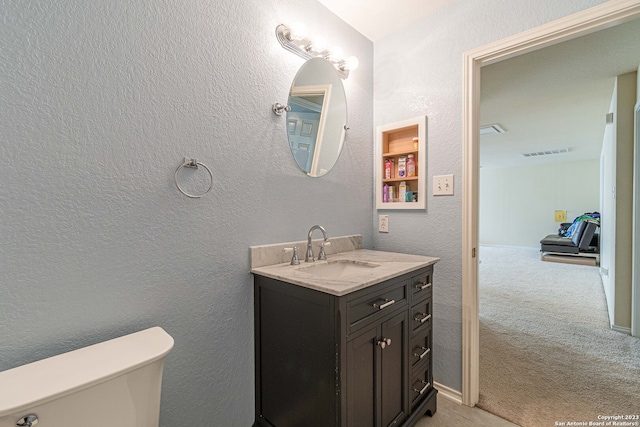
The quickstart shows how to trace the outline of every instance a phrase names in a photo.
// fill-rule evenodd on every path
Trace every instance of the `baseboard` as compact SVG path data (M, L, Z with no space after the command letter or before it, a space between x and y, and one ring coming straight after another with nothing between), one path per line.
M631 328L629 327L623 327L616 325L611 324L611 330L629 335L631 335Z
M462 393L458 391L436 382L434 382L434 387L437 389L440 396L459 404L462 404Z

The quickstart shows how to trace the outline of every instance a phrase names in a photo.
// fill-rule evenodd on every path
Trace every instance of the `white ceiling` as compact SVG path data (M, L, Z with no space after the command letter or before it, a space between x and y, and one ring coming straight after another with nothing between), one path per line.
M408 26L426 16L453 3L458 0L318 0L325 6L369 39L375 41Z
M505 134L482 136L480 146L482 167L518 166L599 158L604 132L605 116L609 109L615 76L637 70L640 63L640 19L488 66L482 69L481 125L499 123L507 130ZM324 5L374 42L415 22L458 0L318 0ZM570 153L526 158L522 153L571 148Z
M638 70L640 63L640 19L484 67L481 72L481 125L498 123L508 130L505 134L482 136L480 146L482 167L498 167L527 165L560 161L573 161L599 158L604 134L605 116L609 111L615 76ZM571 153L532 158L523 157L522 153L561 149L571 147Z

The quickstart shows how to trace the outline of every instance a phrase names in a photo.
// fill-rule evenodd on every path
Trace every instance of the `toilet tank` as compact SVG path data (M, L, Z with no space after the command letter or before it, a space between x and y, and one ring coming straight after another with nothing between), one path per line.
M0 373L0 427L15 427L18 420L30 414L38 416L38 427L62 427L81 426L104 427L158 427L163 366L165 356L173 349L174 339L159 327L155 327L18 367Z

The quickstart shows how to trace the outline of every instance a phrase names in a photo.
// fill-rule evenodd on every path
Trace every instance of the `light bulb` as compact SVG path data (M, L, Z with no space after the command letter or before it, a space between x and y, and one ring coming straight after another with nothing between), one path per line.
M335 62L340 62L342 59L343 55L343 51L341 47L338 46L332 47L327 58Z
M299 22L295 22L291 27L289 31L289 39L293 41L294 40L301 40L305 38L307 33L307 31L306 27L303 23Z
M323 52L326 48L326 40L321 36L317 36L313 38L311 43L309 47L309 50L319 54Z
M359 62L358 58L354 56L351 56L347 58L345 62L344 69L351 71L352 71L358 68L359 64Z

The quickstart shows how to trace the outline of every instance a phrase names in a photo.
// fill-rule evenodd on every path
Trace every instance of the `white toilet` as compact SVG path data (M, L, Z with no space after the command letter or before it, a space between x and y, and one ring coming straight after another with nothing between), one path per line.
M174 346L173 338L158 326L142 331L11 369L0 373L0 427L30 426L55 427L89 426L94 427L158 427L163 366L165 357Z

